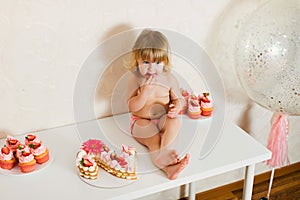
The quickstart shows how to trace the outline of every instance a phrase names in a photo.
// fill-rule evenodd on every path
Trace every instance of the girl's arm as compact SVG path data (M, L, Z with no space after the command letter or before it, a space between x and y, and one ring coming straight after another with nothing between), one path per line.
M142 87L140 87L137 79L136 76L132 76L129 80L128 85L128 108L130 112L136 112L142 109L145 105L147 101L149 96L151 95L153 91L153 87L154 87L151 83L152 80L147 80Z
M133 95L129 98L128 103L128 108L130 112L136 112L142 109L146 103L147 99L147 97L144 92L139 92L139 90L136 90Z
M184 104L184 100L182 96L180 91L179 86L177 79L173 76L170 82L171 83L170 96L170 104L171 106L169 108L168 116L172 118L176 117L179 112L182 108Z
M177 115L182 108L183 107L184 99L182 98L178 98L176 95L176 98L172 98L172 96L174 95L170 94L171 98L170 104L169 106L168 117L173 118L177 117Z

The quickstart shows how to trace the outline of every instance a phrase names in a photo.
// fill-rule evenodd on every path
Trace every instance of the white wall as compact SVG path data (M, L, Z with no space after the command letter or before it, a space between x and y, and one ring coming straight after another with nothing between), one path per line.
M29 132L61 126L74 123L73 108L73 92L77 77L82 65L91 52L103 41L116 33L133 28L144 27L156 27L176 31L183 34L192 39L206 50L219 70L225 86L227 99L227 118L235 122L262 143L266 144L270 124L271 112L250 101L238 83L234 70L233 53L235 39L245 18L254 10L268 0L217 0L213 1L195 0L184 1L162 0L147 1L143 0L122 1L76 0L21 1L13 0L0 0L0 131L1 135L10 134L16 135ZM289 138L290 158L292 162L299 161L300 127L299 118L293 116L291 120L291 132ZM199 182L196 190L200 191L242 178L243 171L236 171L214 178ZM176 199L178 190L172 190L150 196L145 199ZM105 104L101 104L100 110L96 109L96 117L108 115L109 111L102 109ZM256 174L269 170L262 164L257 167Z

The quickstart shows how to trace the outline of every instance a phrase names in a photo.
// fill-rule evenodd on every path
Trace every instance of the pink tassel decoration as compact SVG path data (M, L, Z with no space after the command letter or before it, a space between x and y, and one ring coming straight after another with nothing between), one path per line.
M279 166L279 168L287 164L289 164L288 151L288 145L287 143L289 128L288 116L282 113L275 113L273 116L271 123L271 130L269 135L267 148L272 152L272 156L270 160L267 161L267 165L274 168Z

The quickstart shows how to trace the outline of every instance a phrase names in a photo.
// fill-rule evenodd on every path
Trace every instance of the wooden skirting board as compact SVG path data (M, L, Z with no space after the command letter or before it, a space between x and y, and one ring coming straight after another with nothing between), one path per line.
M271 195L279 192L286 193L284 199L294 199L295 196L291 197L287 195L298 195L295 193L292 194L287 191L289 190L293 190L297 191L300 186L300 162L293 164L275 170L275 174L274 179ZM196 195L196 199L207 200L240 200L242 197L242 193L244 181L242 180L230 184L219 187L214 189L199 193ZM271 172L272 171L264 173L255 176L254 182L254 186L252 200L258 200L262 197L266 197L268 189ZM294 187L296 189L290 189ZM280 192L284 190L285 192Z

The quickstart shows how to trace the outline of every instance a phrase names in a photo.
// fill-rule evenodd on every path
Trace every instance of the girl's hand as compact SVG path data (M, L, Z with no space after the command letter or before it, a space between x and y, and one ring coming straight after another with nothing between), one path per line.
M156 80L156 75L152 75L147 79L144 80L146 81L142 84L141 89L141 93L142 93L146 96L148 97L152 95L155 87L156 87L154 83L155 83L157 79Z
M176 118L177 116L177 111L176 113L175 105L174 104L170 104L169 106L169 110L167 114L167 117L172 118Z

